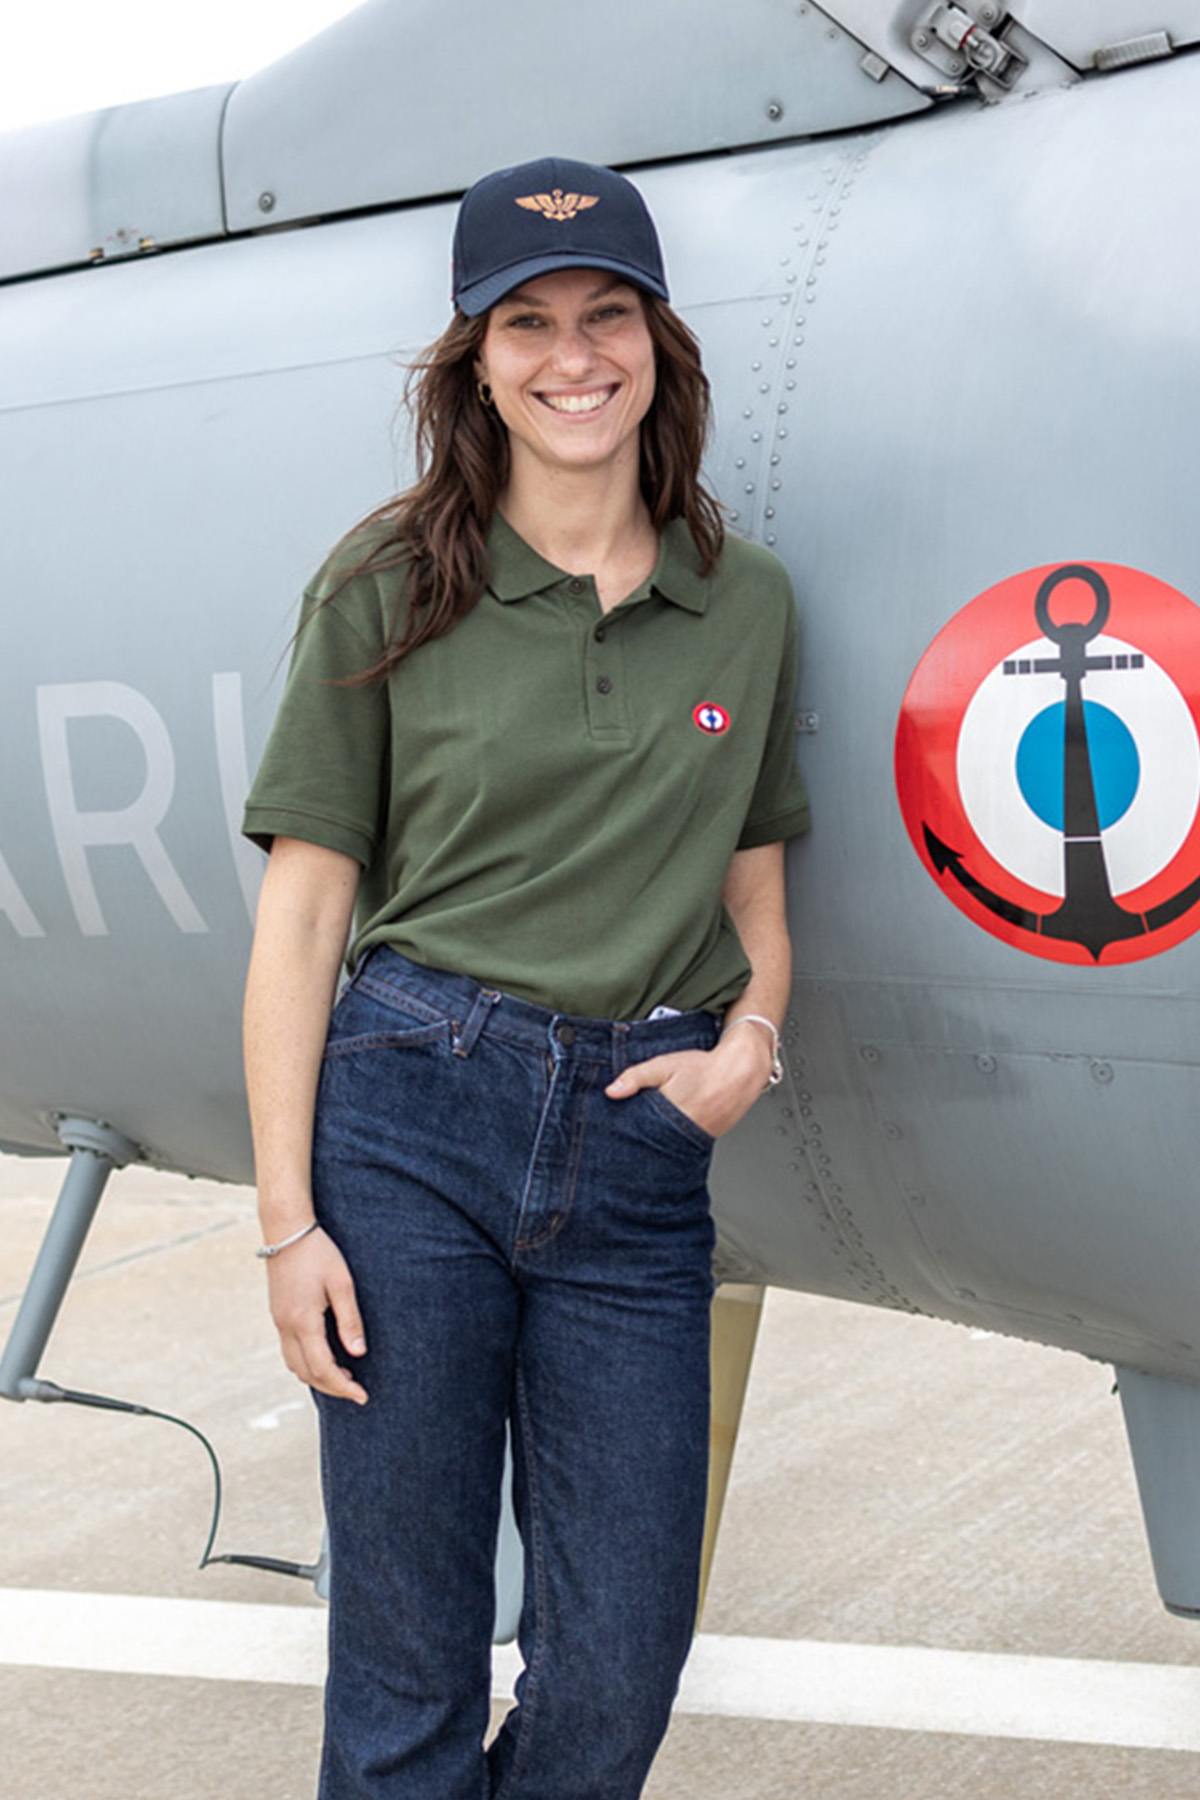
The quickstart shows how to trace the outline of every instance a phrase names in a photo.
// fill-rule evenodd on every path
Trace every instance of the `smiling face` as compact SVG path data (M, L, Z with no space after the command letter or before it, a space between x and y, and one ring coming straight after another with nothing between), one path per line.
M655 353L638 289L613 272L586 268L558 270L525 282L492 307L475 369L476 377L489 383L498 415L507 428L515 466L524 455L560 469L582 469L631 460L637 470L640 424L655 397Z

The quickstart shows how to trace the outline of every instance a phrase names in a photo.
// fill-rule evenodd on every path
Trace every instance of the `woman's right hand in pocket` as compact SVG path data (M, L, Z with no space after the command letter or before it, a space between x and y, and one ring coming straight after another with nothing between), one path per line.
M334 1358L326 1328L326 1308L333 1310L338 1336L350 1355L362 1355L366 1349L364 1329L357 1305L354 1281L340 1249L320 1226L267 1261L270 1314L280 1337L284 1363L301 1381L333 1397L348 1398L361 1405L367 1403L367 1391Z

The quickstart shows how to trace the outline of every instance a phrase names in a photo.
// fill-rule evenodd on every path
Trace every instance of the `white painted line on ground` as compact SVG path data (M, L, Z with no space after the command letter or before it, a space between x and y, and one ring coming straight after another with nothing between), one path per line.
M1187 1666L706 1634L694 1641L674 1708L680 1713L1184 1751L1200 1751L1200 1669ZM325 1675L328 1610L321 1604L282 1605L54 1590L0 1588L0 1665L319 1686ZM493 1696L508 1699L523 1661L515 1643L493 1648Z
M681 1687L680 1710L730 1716L1159 1749L1200 1751L1200 1667L847 1643L701 1635L694 1642Z
M108 1593L0 1588L0 1665L31 1665L91 1671L322 1686L325 1677L327 1608L307 1602L291 1606Z

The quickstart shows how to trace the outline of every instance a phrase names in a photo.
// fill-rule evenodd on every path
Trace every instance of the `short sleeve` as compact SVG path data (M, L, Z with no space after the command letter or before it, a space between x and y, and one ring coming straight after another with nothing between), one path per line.
M795 703L797 638L796 609L789 580L787 613L776 688L761 765L736 848L745 849L801 834L810 828L810 813L806 787L795 761L796 739Z
M307 588L302 599L301 620L282 696L255 776L245 801L241 833L268 853L275 834L295 837L348 854L367 867L373 860L380 840L389 745L390 715L387 684L376 681L357 687L328 686L329 678L354 673L374 664L381 652L339 609L338 598L321 603Z

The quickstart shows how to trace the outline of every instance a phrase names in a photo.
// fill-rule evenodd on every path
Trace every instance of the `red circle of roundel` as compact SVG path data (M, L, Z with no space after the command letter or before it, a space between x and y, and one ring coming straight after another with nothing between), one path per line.
M1136 961L1181 943L1200 927L1200 607L1167 583L1120 563L1043 564L1002 580L962 607L934 638L917 664L902 701L895 739L895 776L900 809L916 852L941 892L973 922L1011 946L1050 960L1093 967Z
M725 708L712 701L705 701L697 704L692 710L692 721L702 731L710 735L716 735L726 731L730 724L730 716Z

